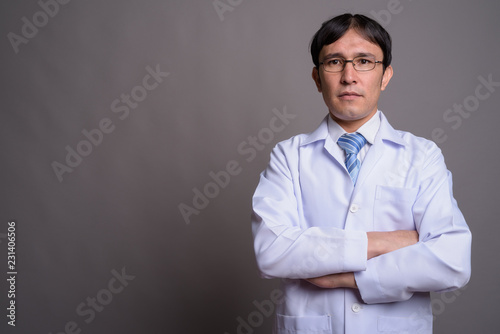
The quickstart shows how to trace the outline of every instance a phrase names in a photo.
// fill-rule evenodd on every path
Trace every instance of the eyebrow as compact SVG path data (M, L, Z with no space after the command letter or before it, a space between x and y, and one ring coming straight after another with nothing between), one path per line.
M342 53L329 53L331 54L327 54L323 59L323 60L333 58L342 58L346 59L346 57L344 57ZM374 58L376 58L374 54L367 52L362 52L355 54L356 55L352 58L359 57L363 57L370 56Z

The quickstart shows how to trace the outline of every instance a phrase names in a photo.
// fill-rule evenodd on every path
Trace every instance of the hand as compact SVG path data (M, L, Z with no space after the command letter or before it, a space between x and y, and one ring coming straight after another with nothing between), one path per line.
M417 243L419 240L419 236L416 231L398 230L397 231L385 232L367 232L368 240L368 251L367 258L370 259L377 256L397 250L404 247L410 246Z
M319 287L324 288L358 288L354 276L354 275L351 271L347 273L342 273L332 274L314 278L307 279L305 280Z
M409 246L416 244L419 240L419 236L416 231L398 230L397 231L383 232L367 232L368 240L368 253L367 258L370 259L377 256ZM353 288L357 289L357 285L355 280L354 273L350 272L346 273L340 273L311 278L305 280L321 288Z

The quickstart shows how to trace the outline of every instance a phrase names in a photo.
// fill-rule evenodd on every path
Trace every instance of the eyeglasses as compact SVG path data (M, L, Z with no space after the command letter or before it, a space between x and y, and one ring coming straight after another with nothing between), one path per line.
M318 64L323 65L324 70L327 72L334 73L343 71L347 63L351 62L355 70L359 72L368 71L373 70L378 63L382 63L382 61L377 61L374 57L366 56L358 56L351 60L347 60L343 58L338 57L328 58Z

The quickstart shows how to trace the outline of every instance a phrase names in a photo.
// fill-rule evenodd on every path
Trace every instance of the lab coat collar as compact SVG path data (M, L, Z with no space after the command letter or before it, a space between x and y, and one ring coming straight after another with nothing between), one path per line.
M300 146L304 146L317 141L324 140L329 136L328 129L328 120L329 114L327 114L322 121L319 126L316 130L308 134L305 139L300 145Z
M399 132L392 127L389 123L383 112L380 112L381 122L380 128L377 134L375 142L377 142L377 139L385 141L389 141L402 146L406 146L406 143L401 136ZM325 140L329 137L327 120L328 122L329 113L322 121L319 127L314 131L307 135L305 139L300 146L304 146L320 140Z
M407 144L404 140L399 132L392 127L383 113L382 112L380 113L381 117L381 123L379 131L376 137L376 142L378 137L379 138L384 141L389 141L402 146L406 146Z

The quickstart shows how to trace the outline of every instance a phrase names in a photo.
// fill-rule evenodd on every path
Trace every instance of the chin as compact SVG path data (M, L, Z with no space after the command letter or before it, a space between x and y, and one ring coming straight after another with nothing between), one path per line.
M329 113L333 115L334 119L335 118L347 121L352 120L352 121L356 120L361 119L367 116L368 115L366 115L354 110L343 110L342 112L338 113Z
M338 120L346 122L353 122L362 120L367 118L371 116L371 113L364 113L354 112L344 111L344 112L340 114L338 113L334 114L330 112L330 114L334 120Z

